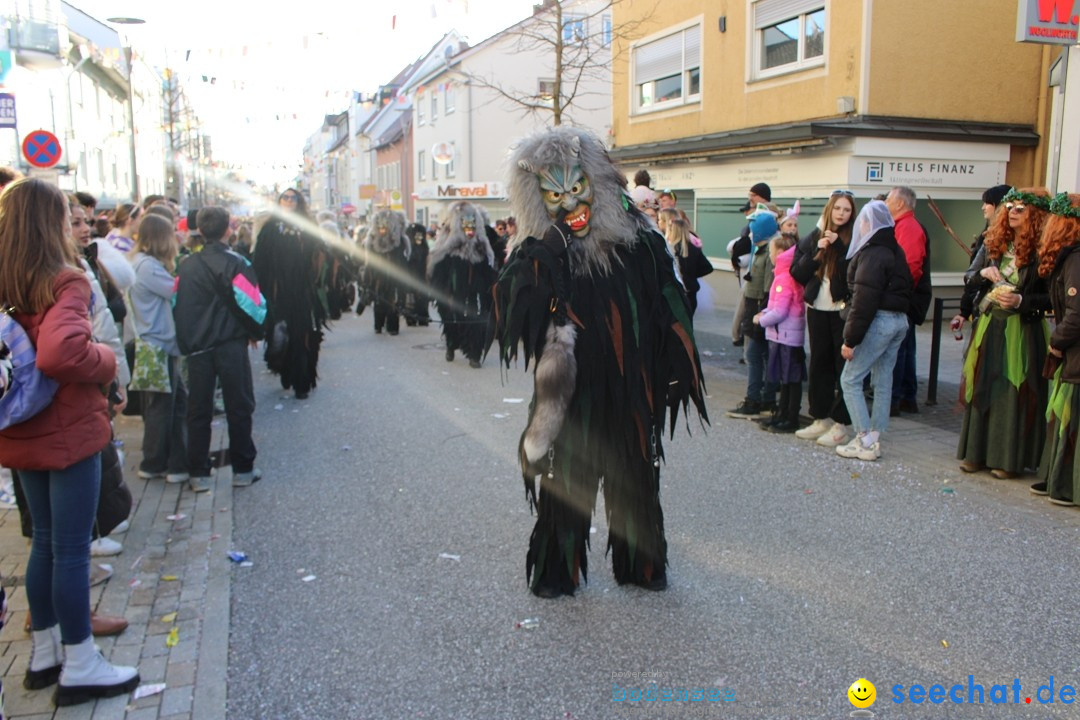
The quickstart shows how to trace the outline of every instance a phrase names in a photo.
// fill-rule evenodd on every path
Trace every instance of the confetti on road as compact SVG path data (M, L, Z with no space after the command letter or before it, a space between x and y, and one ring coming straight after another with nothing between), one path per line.
M166 646L171 648L176 646L179 642L179 627L173 627L169 633L166 639Z
M275 411L280 411L284 409L284 405L282 404L277 404L273 407Z
M301 578L303 582L307 583L315 580L316 576L312 574L313 575L308 575Z
M166 624L170 624L175 622L178 614L177 612L172 612L161 617L161 622Z
M942 638L941 643L941 644L943 648L947 649L949 648L949 644L947 640L943 639Z
M227 554L230 560L236 563L240 563L248 560L248 556L245 552L239 551L229 551Z
M503 419L508 417L508 414L502 413L492 413L492 417L499 419Z
M171 582L177 581L179 579L177 575L162 575L161 578L162 581Z
M439 558L444 559L449 559L460 563L461 556L444 552L439 554Z
M166 517L167 520L174 521L178 521L183 519L187 517L186 514L178 513L179 514L170 515Z
M523 398L503 398L503 403L518 404L523 402Z

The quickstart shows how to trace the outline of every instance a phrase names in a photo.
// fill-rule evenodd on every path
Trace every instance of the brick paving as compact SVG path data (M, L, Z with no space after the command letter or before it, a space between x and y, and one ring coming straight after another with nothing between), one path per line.
M9 597L9 620L0 633L0 670L3 676L6 717L21 720L213 720L225 718L231 563L227 557L232 535L232 499L231 472L227 467L217 472L211 492L196 495L184 484L166 484L163 479L147 481L137 478L142 429L141 418L119 417L116 421L116 436L125 443L125 478L134 498L129 532L116 537L125 545L121 555L93 560L113 565L115 575L105 583L91 589L91 607L99 613L126 617L131 625L116 638L96 638L105 657L116 664L138 666L143 684L166 683L164 692L132 701L132 694L56 710L52 703L53 689L28 691L21 686L31 650L30 636L23 630L28 605L23 585L29 550L28 542L21 535L17 510L0 510L0 568ZM180 642L170 648L166 641L175 626ZM215 420L215 439L220 436L221 420ZM167 623L162 619L174 612L176 616Z

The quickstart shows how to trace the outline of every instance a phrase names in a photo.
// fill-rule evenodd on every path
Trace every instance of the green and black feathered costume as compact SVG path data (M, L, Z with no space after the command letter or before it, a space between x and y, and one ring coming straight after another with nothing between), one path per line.
M471 203L459 200L448 208L447 219L440 227L428 260L431 287L436 291L436 305L442 324L448 360L452 360L454 350L460 350L474 366L478 366L484 352L491 305L491 288L496 279L493 252L486 235L481 212Z
M509 365L521 352L536 371L528 425L519 446L527 497L538 516L527 552L526 571L532 592L547 597L572 593L587 575L586 551L597 491L602 481L615 579L621 584L632 583L656 590L666 587L667 551L659 489L662 438L669 415L673 430L679 411L687 415L691 402L705 422L704 388L687 299L674 273L674 261L664 240L625 196L625 180L609 161L599 142L579 130L558 128L532 140L518 151L517 165L524 170L510 185L521 232L495 288L495 332L503 362ZM565 177L574 174L568 166L575 161L589 181L585 232L576 229L564 252L550 242L552 205L544 215L524 207L523 194L541 195L545 167L562 162ZM580 213L573 198L560 199L559 220L568 209L580 227Z

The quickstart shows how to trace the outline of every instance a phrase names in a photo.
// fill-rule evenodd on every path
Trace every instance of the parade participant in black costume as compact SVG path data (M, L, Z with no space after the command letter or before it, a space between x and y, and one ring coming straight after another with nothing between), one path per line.
M400 278L407 274L411 243L405 234L405 218L403 213L383 208L375 214L364 242L366 258L363 280L362 304L366 301L374 305L374 328L376 334L381 334L384 327L392 337L399 333L399 317L403 309L405 298L405 290Z
M327 325L328 311L320 296L326 293L320 284L325 273L326 255L323 244L315 233L307 211L306 201L298 190L288 188L278 198L279 207L259 231L254 251L253 264L260 286L267 298L268 310L266 317L266 360L268 368L279 376L283 389L294 389L297 399L305 399L317 383L317 362L324 329Z
M430 300L429 295L422 290L425 280L429 251L426 228L421 223L413 223L408 226L406 234L411 244L408 262L409 275L415 280L415 285L406 289L406 321L409 326L419 325L428 327L430 320L428 308Z
M471 367L479 369L484 351L491 300L491 288L496 278L494 267L494 254L485 230L485 214L477 205L464 201L458 201L449 206L447 217L437 233L436 241L429 258L429 274L431 286L439 293L436 299L437 307L443 326L447 361L452 361L459 348L467 358Z
M534 394L519 451L528 500L538 513L525 562L531 591L542 598L574 593L581 579L587 579L587 549L593 508L601 477L609 529L608 547L616 580L654 590L667 588L667 548L659 490L662 438L668 413L673 427L680 409L687 418L692 403L703 422L707 421L703 383L687 298L677 279L673 259L663 239L626 193L626 179L610 160L600 140L584 131L562 126L525 140L513 153L510 195L520 227L495 290L495 329L501 360L509 366L522 347L526 363L535 362ZM534 480L540 475L539 497Z

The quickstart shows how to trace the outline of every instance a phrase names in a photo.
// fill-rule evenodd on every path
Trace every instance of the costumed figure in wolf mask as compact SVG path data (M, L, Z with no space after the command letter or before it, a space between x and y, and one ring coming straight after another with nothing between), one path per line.
M587 551L592 514L601 479L609 528L608 546L617 582L659 591L667 587L667 549L659 490L662 438L669 413L673 430L680 410L688 420L691 402L703 422L707 422L703 383L687 297L676 276L675 261L650 219L636 208L625 190L626 181L595 136L564 125L524 140L512 154L510 196L519 227L495 290L495 332L504 364L516 360L520 344L526 363L534 362L534 393L519 450L528 501L538 514L525 561L530 590L542 598L574 593L581 579L587 580Z
M325 302L327 253L308 215L305 200L298 190L289 187L278 198L278 208L259 230L253 257L253 266L269 305L265 321L267 338L265 357L269 370L279 375L283 389L294 389L297 399L304 399L316 385L318 356L329 313Z
M401 280L408 272L407 265L410 252L410 242L405 234L405 219L402 213L388 209L382 209L375 214L364 242L366 257L363 281L365 295L374 305L374 328L376 334L381 334L384 326L390 335L397 335L399 331L399 317L405 294Z
M457 201L449 207L446 219L439 228L434 246L429 257L429 277L432 288L437 292L436 303L443 326L447 361L453 361L456 350L461 350L473 368L479 368L484 351L491 303L491 289L496 279L493 251L487 238L484 222L485 215L479 207L466 201Z
M408 263L409 273L415 284L407 289L405 309L406 321L409 326L419 325L424 326L429 325L430 317L428 308L431 299L428 293L423 290L426 282L426 273L429 250L426 227L419 223L412 223L407 228L406 235L410 242L410 253Z

